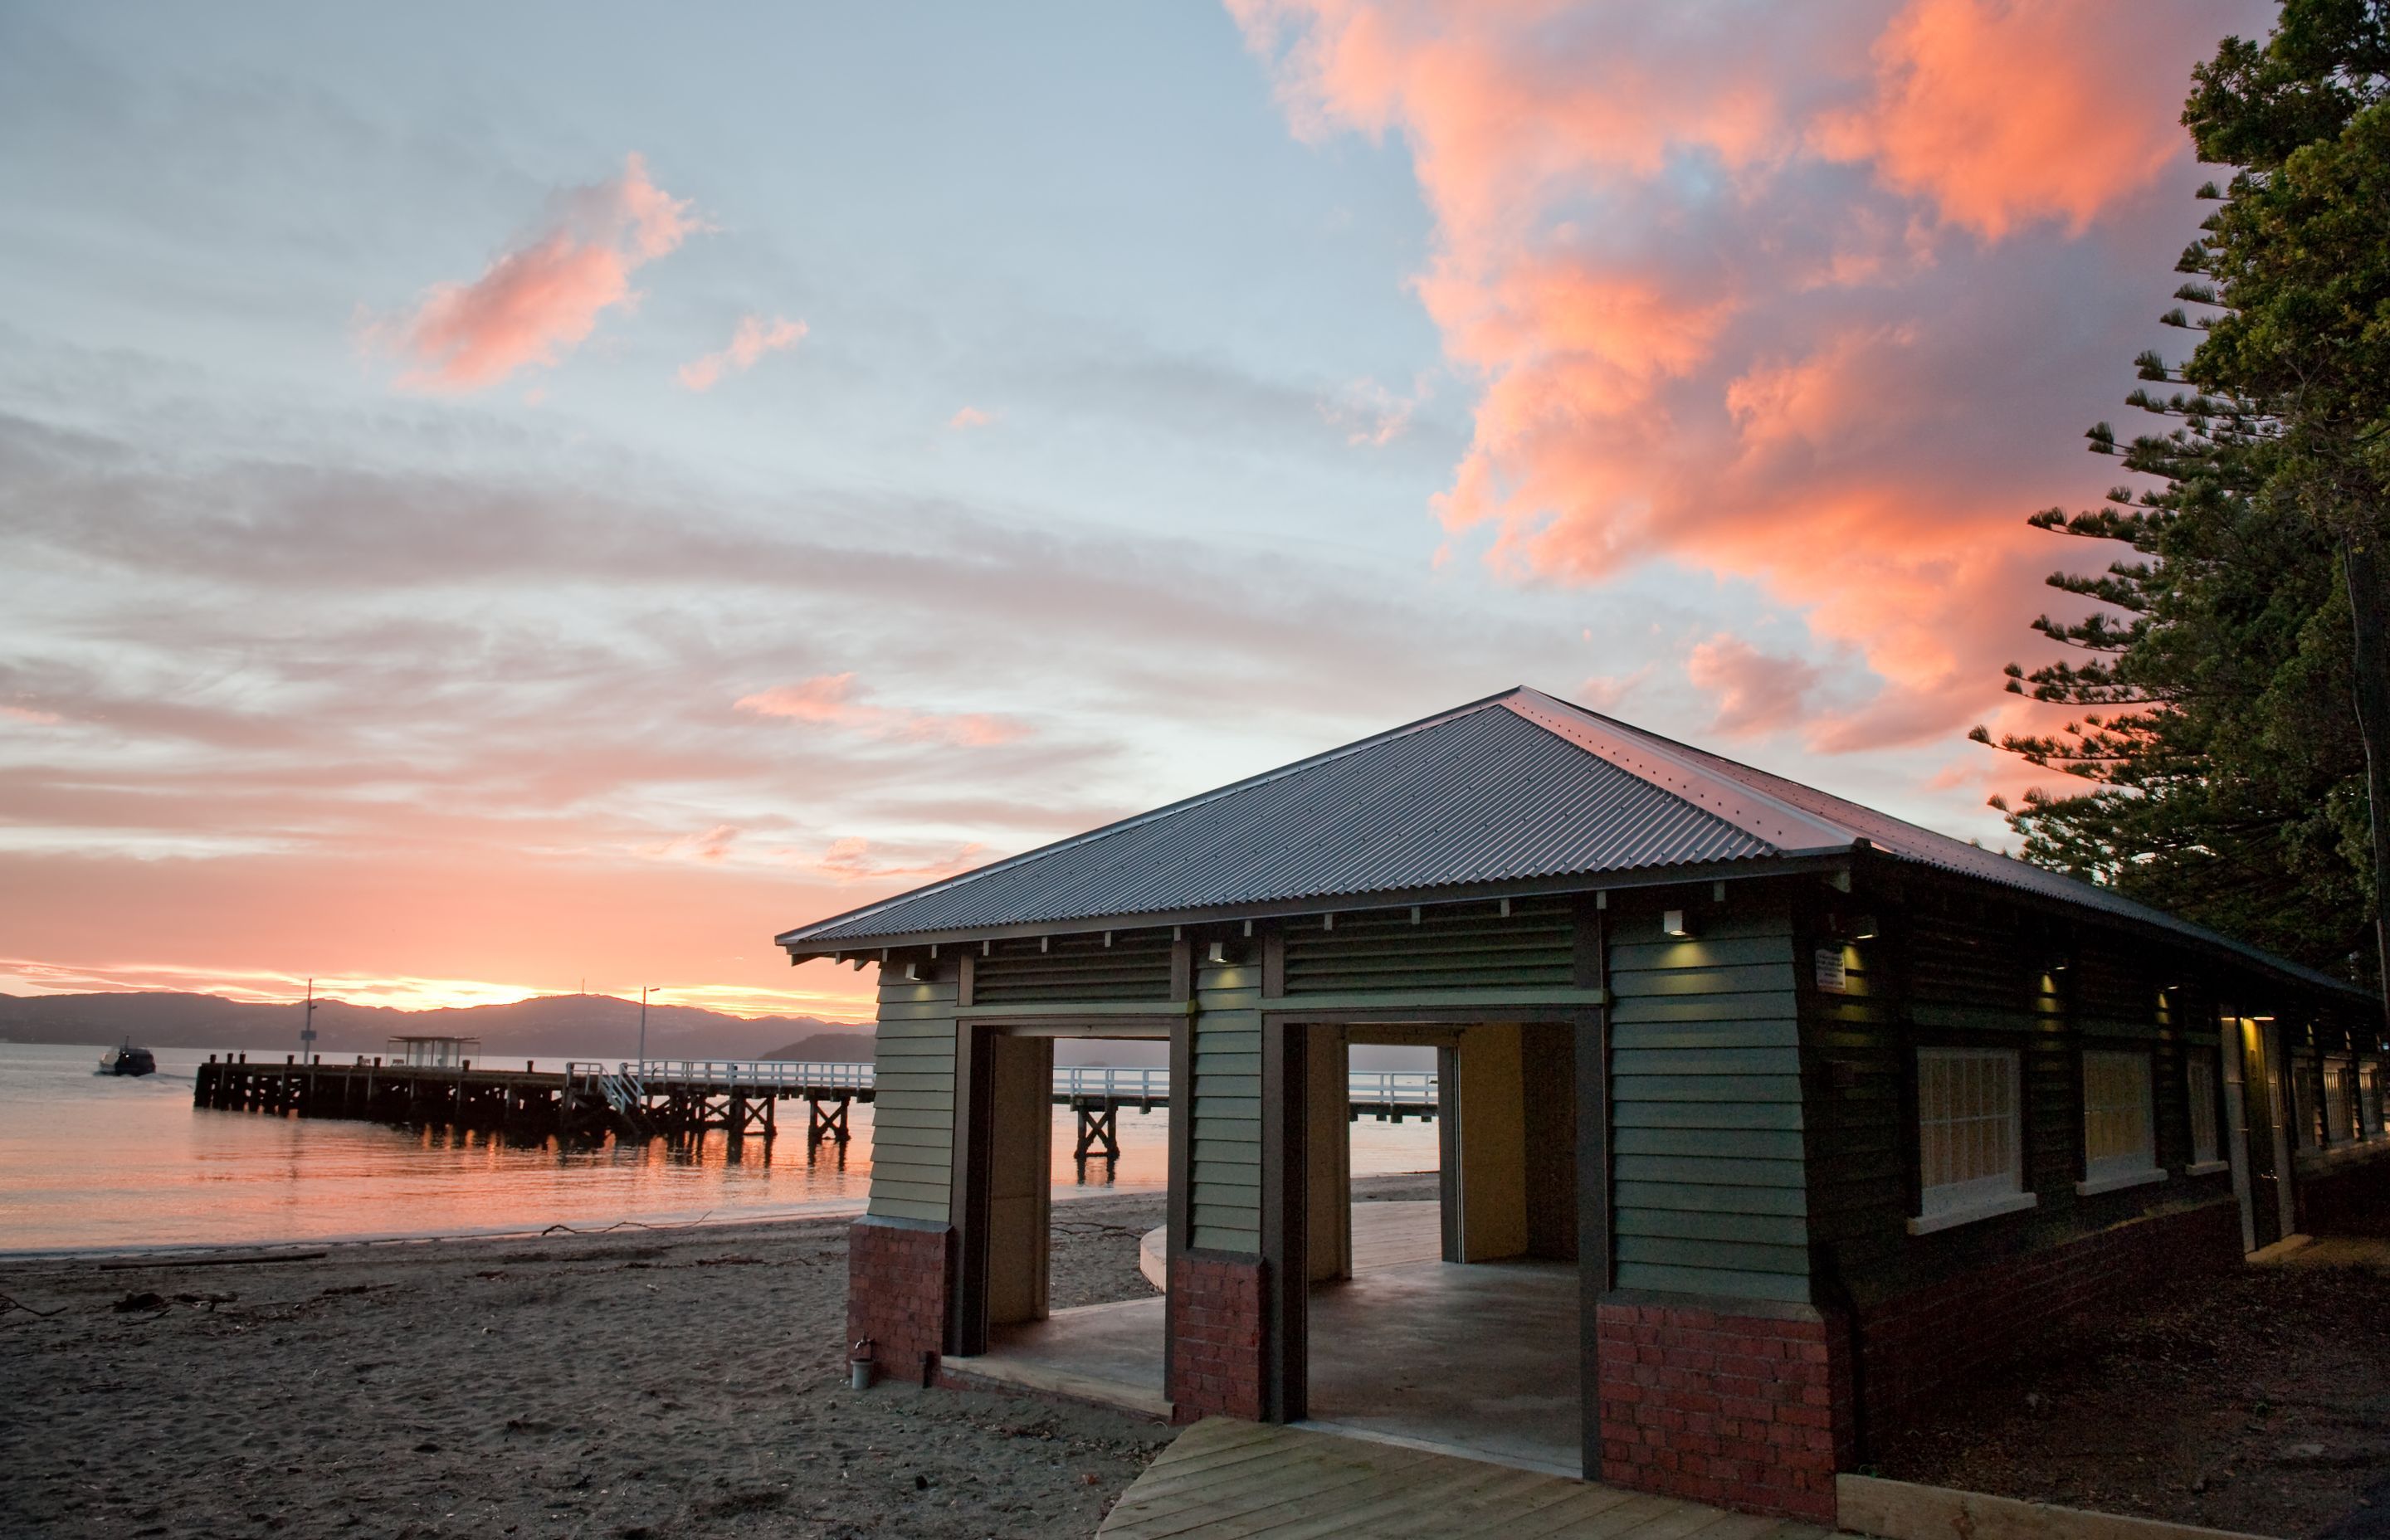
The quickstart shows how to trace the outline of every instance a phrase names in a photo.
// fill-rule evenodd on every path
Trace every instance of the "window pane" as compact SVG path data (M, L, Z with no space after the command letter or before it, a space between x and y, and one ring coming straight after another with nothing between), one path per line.
M1920 1049L1918 1060L1920 1172L1923 1211L1929 1214L1951 1211L2020 1190L2016 1134L2018 1059L2010 1049Z
M2218 1158L2217 1106L2215 1062L2208 1050L2192 1046L2187 1065L2194 1162L2204 1163L2216 1161Z
M2155 1164L2151 1110L2151 1059L2145 1052L2086 1051L2083 1057L2085 1142L2088 1174L2095 1177L2147 1170Z
M2354 1138L2348 1076L2348 1066L2343 1059L2327 1060L2323 1068L2328 1137L2334 1142L2346 1142Z

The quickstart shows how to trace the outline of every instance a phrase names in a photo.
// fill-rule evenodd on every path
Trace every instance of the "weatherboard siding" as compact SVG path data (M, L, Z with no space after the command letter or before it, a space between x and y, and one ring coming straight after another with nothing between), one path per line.
M1361 994L1397 990L1469 990L1543 986L1565 988L1572 984L1574 913L1571 899L1549 897L1432 907L1415 912L1408 908L1348 913L1294 922L1284 932L1286 995Z
M1168 1002L1171 991L1171 939L1166 931L1096 933L993 943L975 963L973 1006L988 1006L1090 1002Z
M1193 1086L1189 1103L1189 1152L1193 1181L1190 1196L1190 1242L1196 1249L1250 1254L1261 1251L1262 1100L1261 965L1257 959L1236 965L1199 964L1193 980L1196 1006L1191 1046Z
M940 1223L950 1222L957 985L951 967L933 982L906 982L899 969L882 968L879 994L879 1019L875 1040L875 1100L872 1115L872 1167L868 1212L875 1216Z
M1809 1299L1800 1033L1791 921L1780 909L1695 906L1693 937L1674 940L1661 933L1659 912L1612 911L1609 958L1614 1284L1619 1288L1792 1302Z
M1817 916L1801 945L1808 971L1802 982L1805 1035L1818 1067L1807 1118L1811 1212L1807 1222L1818 1265L1818 1293L1822 1301L1840 1303L1846 1268L1872 1265L1872 1255L1903 1237L1903 1221L1908 1210L1910 1142L1905 1132L1907 1077L1899 986L1907 931L1893 924L1882 939L1850 942ZM1844 971L1840 993L1818 987L1818 968L1838 956Z

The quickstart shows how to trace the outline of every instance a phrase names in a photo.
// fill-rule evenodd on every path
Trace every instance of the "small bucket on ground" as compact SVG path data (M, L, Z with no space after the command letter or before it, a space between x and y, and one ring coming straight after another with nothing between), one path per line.
M873 1383L875 1365L875 1341L867 1337L855 1341L851 1351L849 1361L852 1388L858 1391L869 1389Z

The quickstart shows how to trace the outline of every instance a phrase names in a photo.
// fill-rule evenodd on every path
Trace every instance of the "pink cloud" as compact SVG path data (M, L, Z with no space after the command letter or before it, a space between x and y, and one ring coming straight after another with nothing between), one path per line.
M1374 379L1365 379L1352 383L1335 398L1320 403L1321 417L1332 427L1344 430L1348 445L1382 447L1407 432L1414 415L1429 394L1429 381L1422 376L1407 395L1399 395Z
M719 862L727 858L742 832L738 827L727 824L718 824L702 831L683 836L655 847L653 853L666 859L690 859L707 862Z
M886 883L901 880L918 883L932 881L962 872L986 859L985 847L976 842L964 844L943 855L928 859L913 855L881 855L871 841L857 836L835 840L818 857L803 864L816 873L842 882L865 881Z
M710 390L726 371L751 369L766 353L792 349L808 332L805 324L777 317L767 326L760 315L747 315L740 320L727 347L701 356L679 367L676 379L683 387L699 393Z
M1613 712L1627 701L1649 678L1652 671L1649 663L1625 675L1604 674L1589 676L1579 684L1574 698L1581 703L1598 712Z
M1767 654L1738 637L1721 634L1694 647L1687 660L1687 675L1695 687L1718 697L1718 711L1712 728L1729 736L1752 736L1778 731L1800 723L1806 713L1807 696L1822 679L1821 671L1804 660Z
M2137 103L2178 100L2188 87L2185 72L2168 50L2087 47L2082 6L2072 0L1917 0L1891 20L1874 45L1875 90L1865 107L1819 119L1813 132L1818 148L1837 159L1871 161L1884 185L1932 200L1944 217L1996 240L2024 224L2054 217L2079 233L2109 205L2146 186L2180 154L2183 135L2169 115L2132 110Z
M947 427L957 430L967 430L988 426L996 420L996 414L967 404L956 412L948 420Z
M760 715L816 724L875 738L945 743L959 747L991 747L1027 737L1025 726L1000 717L980 713L950 714L918 712L867 704L859 699L851 673L812 677L792 686L777 687L742 697L735 702L736 709Z
M556 199L546 225L500 257L472 282L435 284L409 317L368 320L361 331L365 346L405 361L396 383L404 390L469 393L499 383L528 366L553 366L591 335L604 311L637 302L629 278L637 268L674 250L703 225L691 214L688 200L674 199L652 183L642 157L633 153L619 176Z
M1747 9L1520 3L1449 7L1406 0L1229 0L1299 136L1358 132L1407 152L1434 234L1414 288L1457 374L1476 391L1471 441L1433 505L1456 542L1482 541L1486 562L1519 581L1599 584L1651 560L1757 582L1828 644L1846 644L1877 682L1800 719L1812 747L1838 751L1955 734L1996 699L1998 665L2029 649L2052 544L2021 523L2030 508L2098 491L2075 435L2121 391L2097 371L2129 358L2195 212L2164 198L2166 173L2193 171L2177 119L2190 68L2224 31L2262 29L2267 12L2252 0L2115 6L2093 28L2057 0L1943 0ZM1732 693L1756 664L1715 646L1703 663L1725 696L1721 724L1748 725L1769 715L1757 696ZM2094 294L2103 333L2083 320Z

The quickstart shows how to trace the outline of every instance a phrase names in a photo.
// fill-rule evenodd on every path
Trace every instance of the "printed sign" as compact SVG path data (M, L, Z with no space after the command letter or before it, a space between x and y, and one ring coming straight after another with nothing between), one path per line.
M1817 988L1821 992L1840 994L1846 992L1847 975L1844 950L1839 946L1820 946L1815 952L1815 977Z

